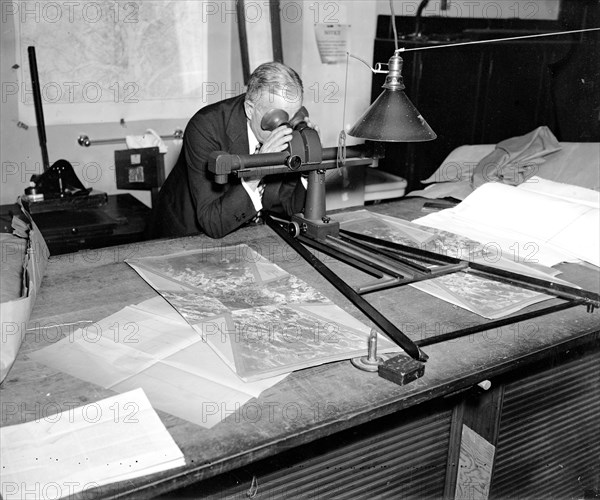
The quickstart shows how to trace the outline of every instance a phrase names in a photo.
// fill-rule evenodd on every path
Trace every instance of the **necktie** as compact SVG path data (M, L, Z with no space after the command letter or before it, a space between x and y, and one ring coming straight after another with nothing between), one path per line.
M261 213L261 211L260 210L254 218L253 218L251 222L256 224L260 224L262 221L260 217ZM259 191L261 198L264 191L264 184L262 179L261 179L257 187ZM259 154L262 146L262 143L258 143L256 146L253 154Z

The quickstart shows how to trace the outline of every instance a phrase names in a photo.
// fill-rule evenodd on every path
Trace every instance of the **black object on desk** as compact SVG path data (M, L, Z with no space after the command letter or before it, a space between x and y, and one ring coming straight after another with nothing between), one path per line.
M401 354L384 361L379 365L378 372L380 376L399 385L405 385L423 376L425 371L425 365L407 356Z
M34 220L47 242L53 240L64 240L73 237L84 240L90 237L103 236L110 236L119 223L101 210L87 209L83 210L64 210L43 212L33 215Z
M144 241L146 225L151 209L129 193L105 196L107 201L98 207L78 207L76 202L79 197L70 198L74 204L67 209L37 212L32 213L33 220L39 228L48 246L51 255L55 255L84 250ZM2 221L2 231L10 233L12 216L21 214L18 204L0 206L0 217Z
M26 196L21 199L26 210L31 214L60 211L78 210L101 207L108 202L108 197L107 193L100 191L92 190L87 190L87 194L81 195L75 195L59 197L45 197L38 201L32 201L32 196Z

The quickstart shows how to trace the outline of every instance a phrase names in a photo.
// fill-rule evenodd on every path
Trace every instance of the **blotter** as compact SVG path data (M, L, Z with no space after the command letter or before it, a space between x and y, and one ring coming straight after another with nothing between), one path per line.
M69 497L77 493L84 492L112 483L185 465L185 460L182 453L164 426L141 389L132 391L79 407L71 407L65 411L26 423L0 428L1 454L1 493L4 500L27 498L43 499Z

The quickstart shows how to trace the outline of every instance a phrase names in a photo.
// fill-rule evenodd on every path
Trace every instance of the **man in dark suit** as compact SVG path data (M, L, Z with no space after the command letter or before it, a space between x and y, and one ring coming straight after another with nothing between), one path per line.
M273 109L283 109L291 118L302 107L303 87L300 77L294 70L282 64L273 62L260 65L250 77L246 94L229 99L204 107L193 116L185 130L182 150L177 162L160 190L157 203L153 210L150 232L152 237L176 237L196 234L202 232L214 238L222 237L254 219L259 211L264 209L289 215L302 211L306 193L300 174L272 175L259 179L243 180L231 178L227 184L216 184L208 168L209 154L215 151L223 151L233 154L239 154L280 152L286 149L291 138L292 129L283 125L271 131L261 129L261 121L265 113Z

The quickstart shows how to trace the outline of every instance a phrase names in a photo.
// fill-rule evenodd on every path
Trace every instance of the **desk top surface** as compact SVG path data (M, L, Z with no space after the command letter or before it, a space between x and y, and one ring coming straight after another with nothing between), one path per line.
M180 487L405 408L471 387L483 380L520 368L526 364L585 343L600 330L599 312L587 313L585 307L577 307L504 327L433 345L423 348L429 356L423 377L405 386L399 386L371 373L359 371L348 361L337 362L295 372L253 401L253 409L265 409L258 415L255 410L249 418L240 410L209 430L160 411L159 415L186 457L186 466L133 481L104 487L102 493L108 496L126 493L142 498ZM28 354L58 340L91 320L95 322L125 307L156 296L156 292L123 261L129 258L163 255L197 248L246 243L289 272L298 275L356 317L368 321L333 287L290 249L266 225L241 229L221 240L212 240L203 236L153 241L85 251L50 258L22 348L1 390L2 400L30 407L47 405L64 410L114 395L111 391L67 375L30 360ZM408 286L369 295L368 300L414 340L484 322L482 318ZM406 199L401 201L368 207L374 211L409 219L422 216L423 199ZM578 266L564 266L564 277L590 290L600 291L600 275ZM33 413L22 412L16 415L2 415L2 426L35 419ZM350 271L342 264L338 271L343 275ZM281 409L294 406L293 415Z

